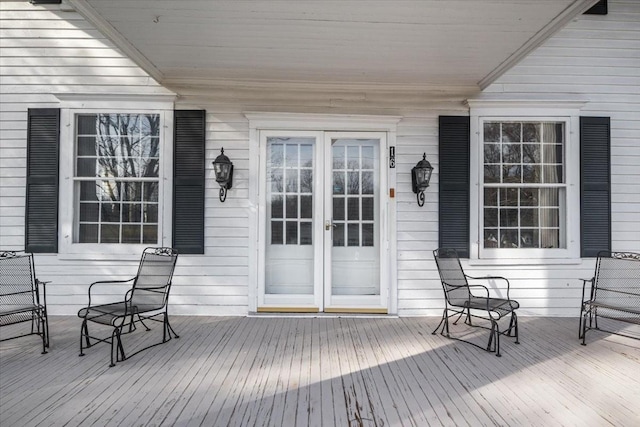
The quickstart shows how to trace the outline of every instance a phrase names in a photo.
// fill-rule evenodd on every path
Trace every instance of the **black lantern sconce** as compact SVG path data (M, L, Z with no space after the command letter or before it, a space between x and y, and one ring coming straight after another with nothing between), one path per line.
M226 199L227 190L232 188L233 168L233 164L230 160L224 153L224 149L221 147L221 153L213 162L213 166L216 178L217 183L220 185L219 198L221 202L224 202Z
M425 199L424 190L429 187L429 183L433 169L430 163L426 159L426 153L423 154L423 159L417 163L415 167L412 168L412 190L417 196L417 203L421 208L424 204Z

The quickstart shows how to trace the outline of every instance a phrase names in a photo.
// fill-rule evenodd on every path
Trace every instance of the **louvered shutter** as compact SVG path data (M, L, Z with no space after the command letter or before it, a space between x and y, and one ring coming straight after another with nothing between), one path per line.
M35 253L57 253L58 247L58 198L60 109L28 109L27 146L26 198L25 209L25 251Z
M174 120L174 150L173 205L173 246L180 254L204 254L204 219L205 185L205 110L176 110Z
M439 247L456 249L460 257L469 257L470 198L469 194L470 130L470 118L466 116L439 116L439 164L438 168L439 184Z
M602 250L611 251L611 214L610 203L611 181L610 152L610 117L580 117L581 177L581 257L594 257Z

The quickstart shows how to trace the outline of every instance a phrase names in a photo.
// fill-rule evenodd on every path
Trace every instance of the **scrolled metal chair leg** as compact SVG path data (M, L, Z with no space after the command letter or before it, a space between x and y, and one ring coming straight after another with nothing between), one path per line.
M519 340L518 323L518 319L516 314L513 310L511 321L513 322L513 326L515 339L515 344L520 344Z
M90 344L88 336L87 319L85 318L82 323L81 327L80 342L80 352L79 356L84 356L83 350L84 348L83 343L83 339L85 340L87 344L87 348L89 348Z
M179 336L172 327L167 316L167 326L169 331L173 333L175 338L180 338Z
M492 344L496 345L493 342L494 337L495 333L495 322L493 321L491 321L491 326L489 338L486 350L489 351L493 351L492 348Z
M47 350L46 349L48 346L48 339L45 328L45 322L43 317L42 319L42 313L38 313L38 318L39 318L38 322L42 324L42 329L41 334L43 346L43 350L41 354L47 354ZM40 329L40 326L38 326L38 329Z
M449 318L448 313L445 309L445 318L444 320L443 333L446 328L446 332L445 336L447 337L450 337L449 323L448 320Z
M145 327L146 331L151 331L151 329L144 323L143 319L140 315L139 313L137 314L139 322ZM132 317L132 324L134 323ZM135 327L134 328L135 330Z
M115 327L112 333L110 345L110 367L114 367L115 366L114 357L114 343L116 339L117 329ZM116 355L116 359L117 361L117 357Z
M581 345L586 346L586 341L587 321L587 316L590 314L587 312L585 312L583 316L582 323L582 341Z
M434 330L433 329L432 335L435 335L440 327L443 323L445 321L446 313L447 315L447 310L445 307L443 314L443 315L439 323Z
M584 323L584 319L585 307L584 302L581 306L581 308L579 318L579 334L578 338L581 339L583 338Z
M500 334L499 327L496 321L495 326L495 331L494 329L495 338L495 349L496 355L497 357L501 357L500 348Z

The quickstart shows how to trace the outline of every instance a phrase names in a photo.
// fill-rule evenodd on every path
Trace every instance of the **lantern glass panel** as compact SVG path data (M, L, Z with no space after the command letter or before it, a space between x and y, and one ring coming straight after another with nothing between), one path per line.
M230 169L230 164L224 163L217 163L214 165L214 169L216 176L216 181L220 183L224 183L228 182L229 175Z

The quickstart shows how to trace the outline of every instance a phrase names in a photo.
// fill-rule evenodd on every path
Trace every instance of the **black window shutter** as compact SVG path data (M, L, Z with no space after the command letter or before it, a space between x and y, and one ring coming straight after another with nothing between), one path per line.
M25 211L25 251L35 253L57 253L58 247L58 200L60 109L28 109L27 146L26 196Z
M470 131L470 118L466 116L439 116L439 123L439 224L439 247L456 249L460 257L469 258L470 199L469 193Z
M205 110L174 110L174 170L173 183L173 247L183 254L204 254L204 214L205 192Z
M602 250L611 251L611 212L610 205L611 181L610 152L610 117L580 117L580 128L581 192L581 257L594 257Z

